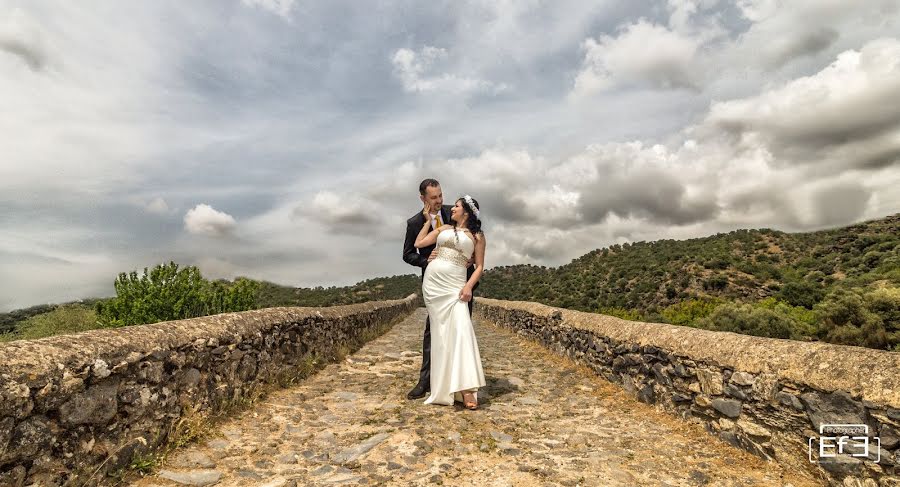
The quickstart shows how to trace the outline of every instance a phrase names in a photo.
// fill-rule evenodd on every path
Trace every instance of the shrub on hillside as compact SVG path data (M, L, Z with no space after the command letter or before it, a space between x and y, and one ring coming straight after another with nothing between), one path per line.
M667 323L685 326L695 326L699 320L708 316L722 303L720 300L706 299L688 299L664 308L660 313Z
M900 288L890 287L884 287L868 291L860 289L837 289L826 297L816 308L819 318L819 335L823 340L834 343L884 349L896 349L900 344Z
M791 281L784 284L776 295L777 298L793 306L801 306L811 310L815 304L822 300L824 293L821 286L815 283L808 281Z
M700 327L711 330L732 332L757 336L788 339L795 335L794 331L800 328L795 320L784 314L777 311L747 304L738 304L728 303L718 307L707 317L699 320Z
M642 313L637 310L618 307L600 307L596 313L612 316L631 321L641 321L643 317Z

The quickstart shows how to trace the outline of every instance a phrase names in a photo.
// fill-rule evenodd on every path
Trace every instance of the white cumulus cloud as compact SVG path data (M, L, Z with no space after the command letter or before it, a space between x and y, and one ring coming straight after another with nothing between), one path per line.
M219 237L227 235L235 229L236 225L236 221L231 215L217 210L206 204L199 204L187 212L184 217L184 225L186 230L192 234Z
M596 40L591 37L583 42L585 53L582 69L575 78L573 96L578 98L625 84L648 84L655 88L669 89L680 88L697 89L698 82L694 67L695 56L701 44L701 39L676 32L668 28L642 19L625 27L617 37L605 35Z

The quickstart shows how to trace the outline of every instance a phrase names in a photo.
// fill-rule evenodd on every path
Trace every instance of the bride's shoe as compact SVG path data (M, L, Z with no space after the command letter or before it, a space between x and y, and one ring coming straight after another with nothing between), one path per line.
M462 393L465 407L470 410L476 410L478 406L477 401L476 392L467 391Z

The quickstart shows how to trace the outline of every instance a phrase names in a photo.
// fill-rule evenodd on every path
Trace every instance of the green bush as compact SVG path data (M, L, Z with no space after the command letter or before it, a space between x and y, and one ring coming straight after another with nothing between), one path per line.
M900 345L900 288L892 287L884 287L873 290L855 289L837 289L826 297L816 308L819 318L818 334L823 340L834 343L890 350L895 349Z
M661 311L662 316L666 322L676 325L689 326L696 326L697 321L710 315L718 306L722 304L722 300L706 299L690 299L668 306Z
M727 287L728 283L728 277L721 275L717 275L712 277L711 277L703 282L703 289L710 291L719 291L723 290Z
M776 295L777 298L793 306L801 306L811 310L815 304L822 300L824 293L820 285L807 281L791 281L784 284Z
M732 332L757 336L788 339L796 335L795 331L799 328L795 320L780 312L747 304L737 304L729 303L718 307L707 317L699 320L699 325L703 328L711 330Z
M618 307L600 307L596 313L613 316L623 319L633 321L642 321L643 316L641 312L637 310Z
M135 270L128 274L120 273L115 283L116 297L104 302L97 303L96 309L100 322L105 326L125 326L175 320L226 312L247 310L255 307L259 283L246 279L239 279L232 285L222 281L210 282L204 279L196 267L190 266L179 270L179 264L171 263L154 267L149 273L146 267L140 278Z

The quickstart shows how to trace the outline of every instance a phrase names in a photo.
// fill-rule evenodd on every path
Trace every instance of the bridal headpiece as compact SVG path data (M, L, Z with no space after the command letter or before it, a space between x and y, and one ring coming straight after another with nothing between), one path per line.
M480 214L479 210L475 205L474 201L470 195L466 194L463 198L470 210L475 216L475 217L480 219Z

